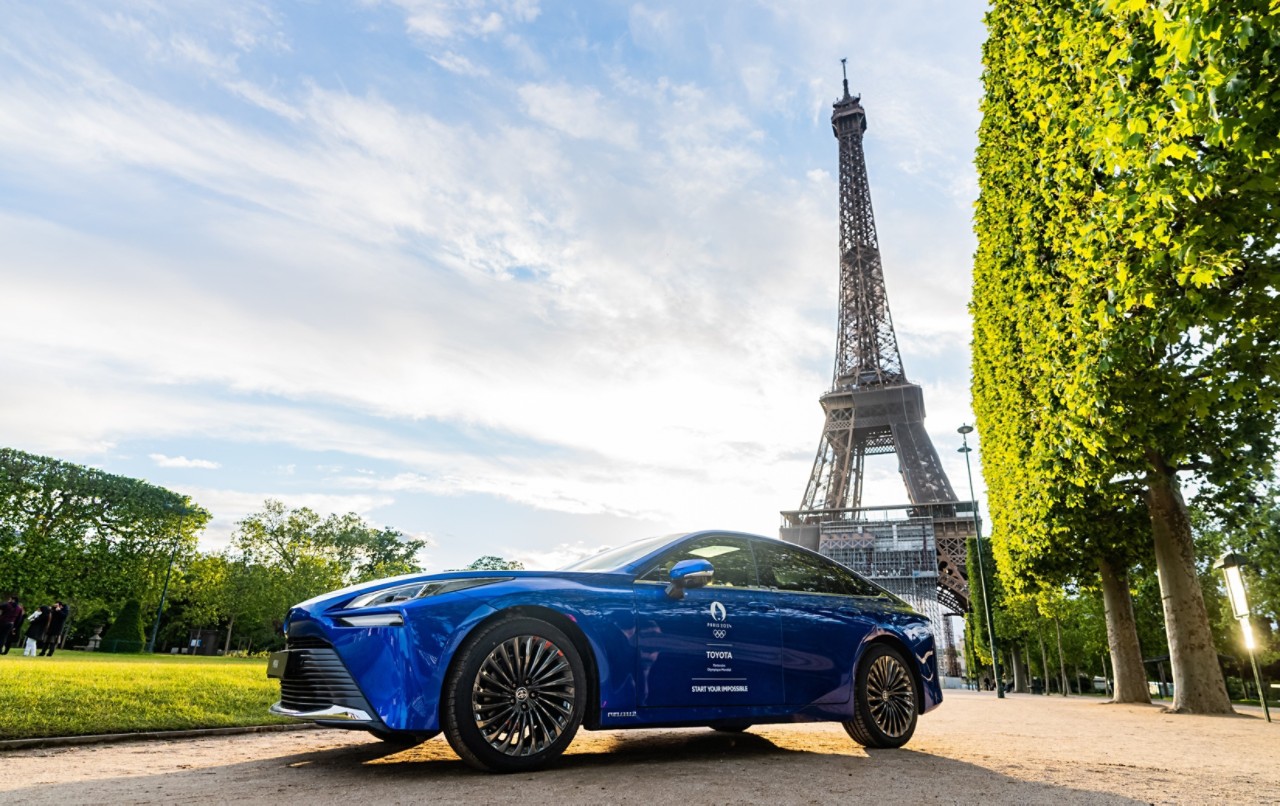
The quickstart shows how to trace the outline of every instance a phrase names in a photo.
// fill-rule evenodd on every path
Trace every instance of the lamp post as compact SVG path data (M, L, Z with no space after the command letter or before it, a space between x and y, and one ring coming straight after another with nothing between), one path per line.
M998 698L1004 698L1004 687L1001 677L992 616L985 576L984 560L981 545L981 526L976 498L974 491L969 453L973 450L967 444L967 435L975 430L972 426L965 424L956 430L962 437L962 447L956 450L964 455L972 505L975 529L975 542L986 623L993 662L993 670Z
M1222 570L1225 579L1228 595L1234 615L1240 622L1246 648L1249 654L1261 705L1267 722L1271 720L1265 692L1262 685L1260 672L1255 653L1255 643L1251 625L1251 618L1244 581L1242 575L1243 558L1233 552L1228 552L1217 561L1214 567Z
M188 511L184 506L177 510L178 518L178 530L173 542L164 584L149 642L146 650L148 654L153 653L157 637L159 623L162 615L177 549L181 541L183 520Z

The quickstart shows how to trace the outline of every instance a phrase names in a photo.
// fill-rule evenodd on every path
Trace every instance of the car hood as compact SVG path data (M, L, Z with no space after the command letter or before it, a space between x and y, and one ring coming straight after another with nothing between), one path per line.
M453 571L434 573L415 573L360 583L324 593L294 605L292 609L309 610L325 610L349 600L360 594L414 583L458 579L476 578L480 579L499 578L512 580L549 578L582 580L606 577L616 578L630 576L625 574L588 572L510 570Z

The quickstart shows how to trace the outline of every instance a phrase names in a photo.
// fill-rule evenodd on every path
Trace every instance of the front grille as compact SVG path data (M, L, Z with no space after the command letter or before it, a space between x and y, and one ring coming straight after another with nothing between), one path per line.
M358 709L372 715L373 711L338 655L332 648L295 648L291 640L289 656L284 676L281 680L281 705L288 709L300 711L312 711L324 709L335 705Z
M286 642L286 649L290 650L301 649L328 649L332 648L332 644L325 639L313 636L289 637Z

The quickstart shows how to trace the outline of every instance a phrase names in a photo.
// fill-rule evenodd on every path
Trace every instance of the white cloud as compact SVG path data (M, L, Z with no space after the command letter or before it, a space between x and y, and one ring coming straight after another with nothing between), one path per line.
M505 30L509 21L526 24L535 20L540 14L540 8L536 0L499 0L493 3L482 0L389 0L404 12L406 28L412 33L435 40L488 36Z
M167 468L198 469L214 470L220 468L221 464L215 461L199 459L189 459L183 456L171 457L157 453L152 453L148 456L157 466Z
M564 84L546 85L526 84L519 89L519 94L530 117L574 138L599 140L627 148L635 148L638 139L637 126L605 102L601 93L593 88L572 87Z
M227 89L252 104L295 123L303 119L304 115L300 109L272 95L265 90L247 81L233 80L223 83Z
M488 70L471 62L466 56L451 51L447 51L442 54L433 56L430 58L443 68L455 74L470 76L485 76L489 74Z
M575 561L600 552L611 546L590 544L580 541L573 543L562 543L544 550L531 550L527 547L513 546L506 548L505 558L520 561L527 570L552 570L561 568Z
M391 497L354 494L301 493L284 491L257 491L231 490L197 486L169 485L174 489L188 496L215 515L200 537L200 547L207 551L220 551L229 545L238 522L261 509L267 499L281 500L289 508L307 507L322 515L354 513L376 524L370 514L393 503Z
M731 526L766 532L800 499L823 418L815 400L827 385L835 323L835 148L824 120L838 85L837 55L854 40L853 23L805 5L770 22L767 42L716 16L658 3L632 7L625 22L659 67L626 59L627 49L591 31L573 40L538 38L536 3L400 2L418 47L443 68L361 79L383 62L358 60L300 75L289 60L291 22L237 4L254 26L115 15L112 32L157 62L187 54L177 93L114 55L63 39L1 40L8 80L0 85L0 159L29 204L0 214L5 294L0 297L0 366L12 391L0 396L0 430L34 450L106 457L123 444L173 452L182 439L291 455L262 461L264 469L296 464L297 475L274 479L373 508L433 497L509 502L527 511L600 515L662 527ZM878 30L857 74L871 121L872 179L896 324L908 367L948 364L950 375L926 392L931 426L965 416L967 354L968 217L955 203L970 185L972 80L958 77L944 47L936 70L903 66L921 55L892 53L903 15L876 10ZM228 491L272 484L233 478L227 453L209 490L222 528L249 510ZM892 469L869 480L868 492L899 500L902 484ZM194 76L246 103L203 102ZM871 66L878 55L907 74ZM936 190L944 204L918 203ZM467 438L442 444L439 431Z

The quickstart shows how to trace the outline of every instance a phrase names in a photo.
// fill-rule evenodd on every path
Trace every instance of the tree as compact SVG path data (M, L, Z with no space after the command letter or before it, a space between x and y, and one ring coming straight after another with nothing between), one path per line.
M276 640L278 626L292 605L317 595L355 583L420 570L415 557L427 545L425 540L410 538L393 529L375 528L353 513L323 517L306 507L292 509L276 499L267 499L261 511L249 515L238 523L229 553L223 557L220 566L206 569L215 588L203 597L202 611L227 626L226 647L230 647L233 627L259 645Z
M1127 605L1126 573L1135 558L1132 496L1106 489L1087 494L1079 486L1063 483L1070 473L1053 447L1052 416L1062 405L1056 385L1058 367L1069 360L1069 345L1060 336L1069 328L1070 290L1059 281L1052 256L1060 227L1054 227L1054 205L1092 191L1084 181L1056 181L1047 192L1039 178L1045 151L1068 152L1073 141L1050 125L1066 93L1028 93L1025 85L1052 80L1062 72L1051 67L1053 43L1037 41L1033 56L1027 53L1028 39L1046 40L1053 32L1040 15L997 8L987 17L990 36L984 48L986 94L978 155L981 188L975 223L981 236L975 263L973 400L983 438L983 465L989 482L994 551L999 578L1014 598L1099 577L1107 594L1113 664L1120 682L1115 692L1118 701L1148 701L1138 644Z
M31 601L60 598L72 603L73 612L104 606L118 607L124 599L157 602L171 554L180 561L195 554L197 535L211 516L184 496L146 482L12 449L0 449L0 590L11 590Z
M524 566L521 562L512 560L507 560L501 557L493 555L485 555L474 561L463 570L524 570Z
M135 598L126 602L119 614L103 636L101 650L107 652L130 653L142 652L145 645L145 639L140 604Z
M1262 0L1247 0L1228 9L1206 0L1161 3L1005 0L988 14L987 89L979 164L983 179L975 292L975 396L986 395L986 436L1024 419L1023 454L1049 505L1028 510L1081 509L1081 497L1107 497L1110 484L1125 479L1140 483L1146 500L1175 683L1174 709L1213 714L1230 710L1201 590L1179 472L1195 476L1206 501L1227 512L1246 503L1254 482L1269 475L1276 450L1280 316L1273 294L1280 276L1280 219L1274 213L1280 181L1280 108L1274 95L1280 20ZM995 404L1023 403L1011 417L994 414ZM999 364L977 381L979 360Z

